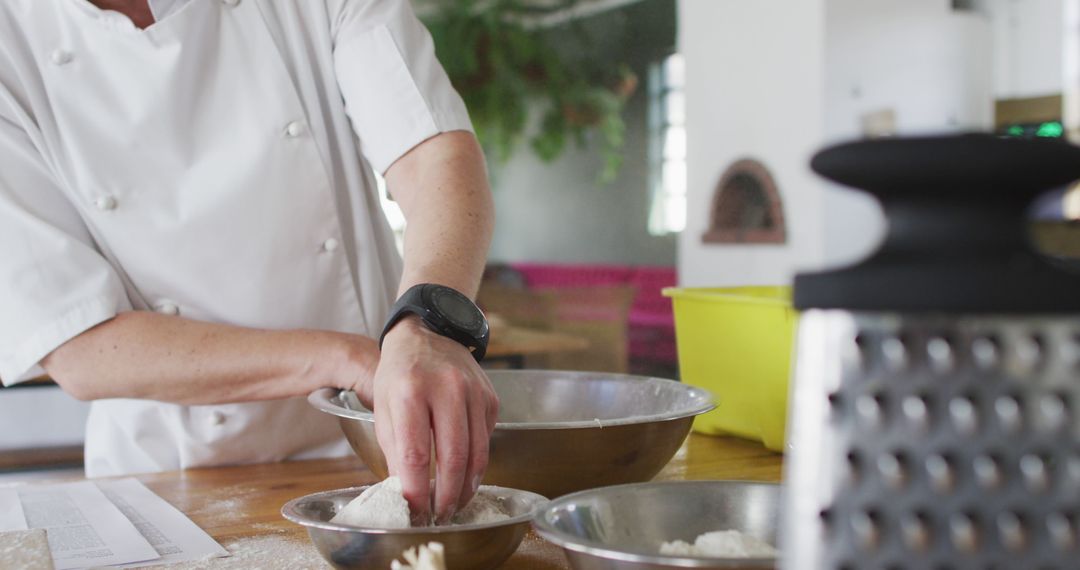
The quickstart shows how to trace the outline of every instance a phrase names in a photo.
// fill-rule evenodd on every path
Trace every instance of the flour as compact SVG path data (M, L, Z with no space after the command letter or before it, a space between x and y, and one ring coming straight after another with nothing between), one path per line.
M208 489L197 499L186 505L180 505L181 509L201 525L210 526L224 525L239 520L242 513L249 509L252 502L251 497L258 496L259 489L253 486L245 484L235 484Z
M766 558L778 556L778 552L774 547L755 537L733 530L709 532L698 536L693 544L678 540L663 543L660 548L660 554L675 556L690 556L720 558Z
M451 523L460 525L473 524L486 524L509 519L510 517L497 497L490 495L482 486L472 500L460 511L451 518Z
M410 528L410 512L408 504L402 493L402 486L399 478L392 477L368 488L333 517L330 522L340 524L368 528L391 529ZM511 518L498 498L490 494L490 488L481 487L474 499L463 509L452 517L451 524L461 525L470 524L486 524Z
M333 517L330 522L358 527L388 529L410 528L410 512L408 504L402 494L403 490L400 479L396 477L390 477L382 482L369 487Z

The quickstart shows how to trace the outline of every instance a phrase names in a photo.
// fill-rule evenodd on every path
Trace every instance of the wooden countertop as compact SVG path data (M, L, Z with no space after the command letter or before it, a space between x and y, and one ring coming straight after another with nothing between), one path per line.
M303 528L284 520L280 514L280 507L291 499L311 493L371 483L376 480L358 459L350 458L190 470L137 476L143 483L186 514L234 555L229 558L165 567L175 569L251 568L312 569L329 568L310 543ZM776 482L780 480L782 457L755 443L728 437L715 437L692 434L656 480L732 479ZM502 568L509 570L541 570L569 568L561 550L530 532L514 555Z

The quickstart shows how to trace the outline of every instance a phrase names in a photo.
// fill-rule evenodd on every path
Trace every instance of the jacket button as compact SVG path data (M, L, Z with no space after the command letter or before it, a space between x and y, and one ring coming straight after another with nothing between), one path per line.
M291 138L295 138L300 136L304 134L306 130L304 124L298 121L293 121L288 124L285 131L286 135Z
M57 49L49 56L53 64L60 66L70 63L73 59L73 54L67 50Z
M115 197L110 195L111 196L102 196L97 198L94 203L97 208L101 211L111 211L116 209L118 205L118 201Z
M333 238L328 238L323 244L323 248L325 252L331 253L335 251L339 248L340 244L338 240Z
M171 316L177 316L181 313L178 305L174 303L170 302L166 302L158 305L155 309L158 313Z
M222 412L218 411L214 411L210 416L210 424L214 426L220 426L224 424L227 419L226 415Z

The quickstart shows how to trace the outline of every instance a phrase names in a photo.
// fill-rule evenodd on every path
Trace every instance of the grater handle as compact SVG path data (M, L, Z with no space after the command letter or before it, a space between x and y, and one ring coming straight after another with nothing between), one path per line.
M818 173L836 182L868 192L882 202L888 225L887 235L879 251L855 266L821 273L798 275L795 286L795 304L799 309L824 308L871 311L962 313L1019 313L1080 312L1080 273L1051 261L1034 251L1028 235L1027 206L1041 193L1080 179L1080 148L1059 140L1002 138L984 134L871 140L833 146L815 156L810 166Z

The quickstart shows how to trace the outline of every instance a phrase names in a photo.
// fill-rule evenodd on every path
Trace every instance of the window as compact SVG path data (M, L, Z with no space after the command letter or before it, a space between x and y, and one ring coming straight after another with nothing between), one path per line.
M652 191L652 201L649 220L649 230L652 235L664 235L681 232L686 226L687 153L685 93L684 95L685 67L682 54L673 54L652 67L649 76L650 114L650 167Z

